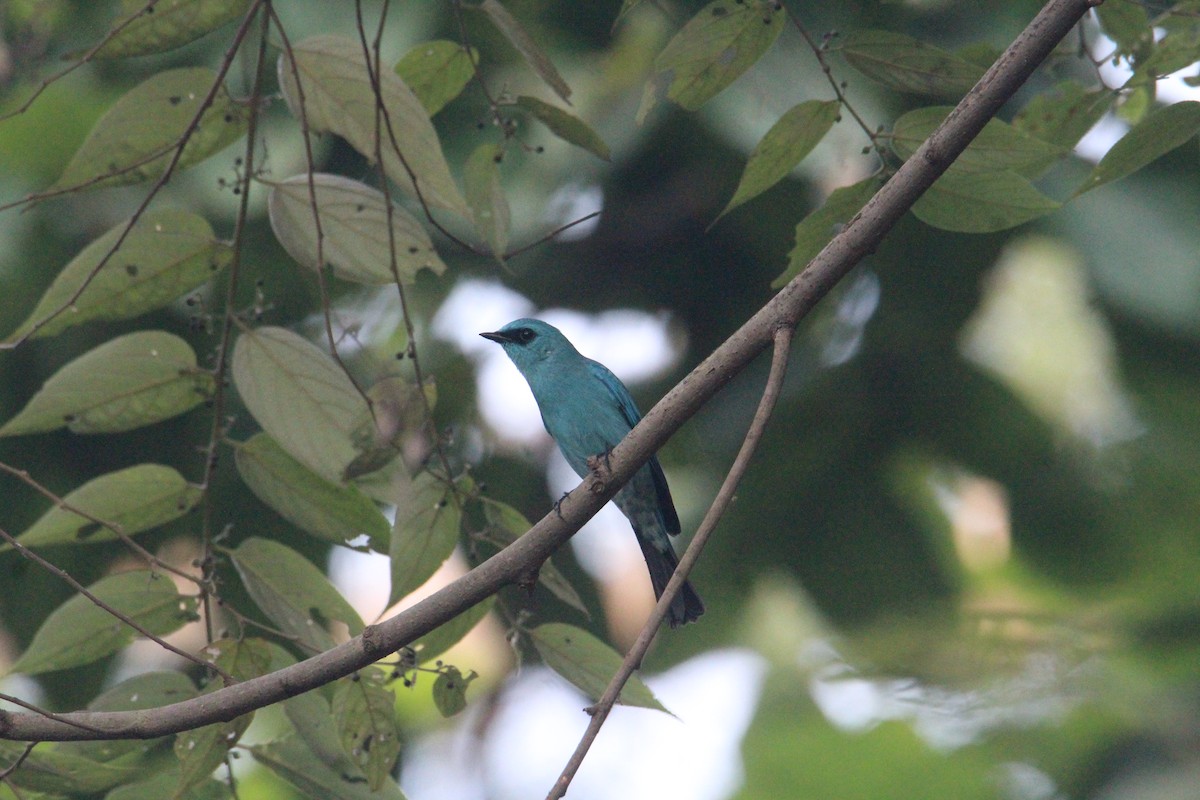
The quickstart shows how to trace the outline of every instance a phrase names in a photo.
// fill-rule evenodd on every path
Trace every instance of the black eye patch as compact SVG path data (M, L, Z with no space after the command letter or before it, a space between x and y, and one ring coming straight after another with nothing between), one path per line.
M513 336L514 340L523 345L532 342L537 336L536 332L529 328L520 328L513 332Z

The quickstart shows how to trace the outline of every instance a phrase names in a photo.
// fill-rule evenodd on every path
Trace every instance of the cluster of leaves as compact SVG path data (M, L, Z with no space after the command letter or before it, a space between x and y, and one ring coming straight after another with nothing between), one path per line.
M428 432L437 394L432 381L376 374L365 390L336 355L291 331L225 309L226 331L215 370L202 368L190 344L166 330L141 330L104 342L65 365L0 430L0 438L64 429L80 435L131 431L211 405L221 412L227 377L262 432L227 444L244 485L281 517L322 543L379 552L391 558L390 604L424 584L464 540L503 548L530 527L518 510L482 494L469 475L452 475L445 458L417 466L403 456L414 439L423 451L441 446ZM480 55L466 43L437 40L417 45L389 70L373 60L368 42L327 33L283 46L277 61L278 88L302 132L334 134L381 171L380 187L315 169L267 183L270 227L289 256L319 277L406 291L421 270L446 271L425 223L391 196L395 187L427 216L451 214L502 259L509 247L511 216L498 169L515 135L508 116L520 113L597 158L609 159L609 148L590 126L558 105L527 95L488 99L503 137L473 150L456 180L431 119L478 77ZM1105 3L1098 20L1134 73L1123 88L1069 81L1030 100L1010 122L995 120L913 210L922 221L941 229L966 232L1002 231L1049 213L1062 205L1034 186L1117 101L1133 128L1077 187L1074 197L1137 170L1200 131L1200 102L1153 108L1155 78L1200 59L1200 6L1189 0L1151 20L1140 5ZM400 797L391 776L403 740L395 715L394 684L433 672L433 701L447 716L461 710L474 673L437 660L494 607L486 601L403 650L395 669L373 667L282 704L293 731L247 750L309 797ZM169 305L240 266L237 242L222 242L199 213L154 207L154 190L138 212L88 245L63 268L24 322L3 340L8 348L98 320L128 320ZM158 72L122 96L101 119L46 195L165 180L245 137L267 92L236 99L226 89L223 70L189 67ZM309 559L277 541L241 537L236 547L216 547L276 637L240 636L211 642L202 655L214 671L240 681L276 671L364 629L364 621ZM21 764L6 780L23 789L52 796L109 792L111 797L221 797L228 791L211 777L250 723L249 716L157 741L64 744L23 753L20 745L3 744L0 759ZM32 675L95 663L142 635L162 637L193 621L214 587L207 572L189 594L154 566L104 577L49 616L12 670ZM637 115L642 122L664 101L695 111L734 82L773 46L790 19L782 4L757 0L718 0L702 8L659 52ZM94 478L66 495L14 540L25 549L81 545L136 537L216 500L173 468L146 462ZM818 48L822 61L835 51L856 71L889 89L942 101L959 97L984 73L977 56L951 53L897 33L866 30ZM252 0L126 0L111 33L84 58L121 58L169 51L240 19L239 37L266 8ZM832 193L823 206L797 223L786 283L878 189L894 164L910 158L951 109L935 104L902 115L886 134L863 132L885 157L877 174ZM830 132L847 108L835 82L835 100L808 100L787 111L755 147L722 217L781 182ZM556 622L527 628L514 624L543 660L593 698L599 696L619 661L610 647L582 629ZM202 691L180 673L153 672L127 680L94 699L89 710L139 710L195 697ZM561 102L569 103L571 89L539 46L498 0L484 0L477 8ZM587 614L581 598L551 561L537 580L563 603ZM621 695L624 703L662 709L644 685L635 681Z

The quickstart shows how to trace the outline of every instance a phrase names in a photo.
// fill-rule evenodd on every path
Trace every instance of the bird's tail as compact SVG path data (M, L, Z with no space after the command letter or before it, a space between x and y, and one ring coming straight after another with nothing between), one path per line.
M669 542L665 542L667 551L661 550L635 530L637 540L641 548L649 572L656 598L660 598L678 563L677 557ZM685 582L680 591L673 599L667 615L667 621L672 629L695 620L704 613L704 605L697 593L689 582Z

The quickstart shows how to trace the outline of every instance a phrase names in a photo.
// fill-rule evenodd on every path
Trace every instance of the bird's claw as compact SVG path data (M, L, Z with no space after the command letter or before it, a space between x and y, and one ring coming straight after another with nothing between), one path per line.
M561 507L562 502L570 495L570 492L564 492L562 496L553 504L553 510L561 521L563 518Z

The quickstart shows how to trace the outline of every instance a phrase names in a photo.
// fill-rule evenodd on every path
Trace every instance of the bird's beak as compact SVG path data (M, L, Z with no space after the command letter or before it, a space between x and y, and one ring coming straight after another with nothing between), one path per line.
M497 331L498 332L483 332L479 334L483 338L502 344L506 343L510 341L509 337L505 333Z

